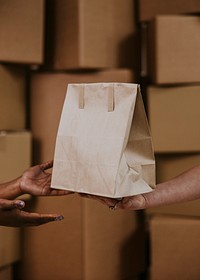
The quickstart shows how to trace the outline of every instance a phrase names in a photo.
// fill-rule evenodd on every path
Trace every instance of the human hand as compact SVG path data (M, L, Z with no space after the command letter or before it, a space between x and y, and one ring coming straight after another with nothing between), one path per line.
M115 199L111 198L103 197L93 195L83 194L79 194L83 197L93 199L102 203L110 208L110 209L115 210L123 209L126 210L136 210L143 209L151 207L151 201L148 201L148 194L141 194L133 196L127 197L125 197L121 199Z
M121 198L123 199L116 199L92 195L84 194L79 194L83 197L93 199L98 201L109 207L110 209L115 210L123 209L126 210L137 210L144 209L164 204L168 204L169 203L165 203L165 194L158 189L155 190L149 193L140 194L132 196Z
M66 195L71 193L73 192L63 190L59 190L50 188L51 180L51 174L46 172L46 170L53 167L53 161L48 161L48 162L38 165L34 166L30 168L24 172L20 179L20 187L21 193L32 194L30 195L39 196L51 196Z
M93 195L89 194L85 194L81 193L80 196L84 198L89 198L97 201L109 207L110 209L115 210L123 209L130 210L137 210L147 208L147 205L145 205L145 199L143 195L139 195L127 197L125 197L121 199L117 199L100 196Z
M155 189L152 192L140 194L128 197L125 197L120 200L110 198L95 196L93 195L81 194L82 197L90 198L94 199L115 210L121 209L132 210L136 210L143 209L160 206L190 201L200 199L200 165L189 170L184 172L168 181L161 183L157 184Z
M23 209L25 205L24 201L18 200L14 200L0 199L0 225L4 226L13 227L35 226L38 226L49 222L62 220L64 218L62 215L52 214L47 214L31 213L21 210Z

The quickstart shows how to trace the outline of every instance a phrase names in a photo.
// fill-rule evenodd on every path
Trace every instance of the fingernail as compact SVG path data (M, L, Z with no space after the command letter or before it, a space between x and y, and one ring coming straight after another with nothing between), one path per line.
M55 221L60 221L64 219L64 216L60 215L61 216L57 216L55 219Z
M22 201L20 201L19 200L18 205L19 208L23 208L25 205L26 204Z

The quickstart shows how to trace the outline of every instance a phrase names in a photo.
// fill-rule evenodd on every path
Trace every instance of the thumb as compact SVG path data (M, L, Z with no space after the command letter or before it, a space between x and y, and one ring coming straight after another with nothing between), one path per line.
M115 210L121 209L134 210L138 210L147 208L148 206L147 200L145 194L141 194L130 197L126 197L124 198L115 205Z
M51 160L44 163L41 163L39 166L42 171L46 171L45 170L53 167L53 160Z

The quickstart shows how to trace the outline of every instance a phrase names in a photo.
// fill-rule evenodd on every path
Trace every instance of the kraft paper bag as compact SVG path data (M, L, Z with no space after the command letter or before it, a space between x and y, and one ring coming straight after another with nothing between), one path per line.
M155 163L151 137L142 99L139 85L126 83L93 83L91 84L69 84L63 108L57 135L52 176L52 188L68 190L81 193L85 193L114 198L120 198L124 197L152 191L155 185Z

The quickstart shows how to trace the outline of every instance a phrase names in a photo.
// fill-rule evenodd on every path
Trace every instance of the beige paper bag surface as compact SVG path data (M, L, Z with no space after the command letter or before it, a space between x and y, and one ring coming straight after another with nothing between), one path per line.
M63 108L57 135L52 176L52 188L69 190L82 193L86 193L115 198L119 198L152 191L155 184L155 163L151 137L139 87L137 84L119 83L93 83L89 84L69 84Z

